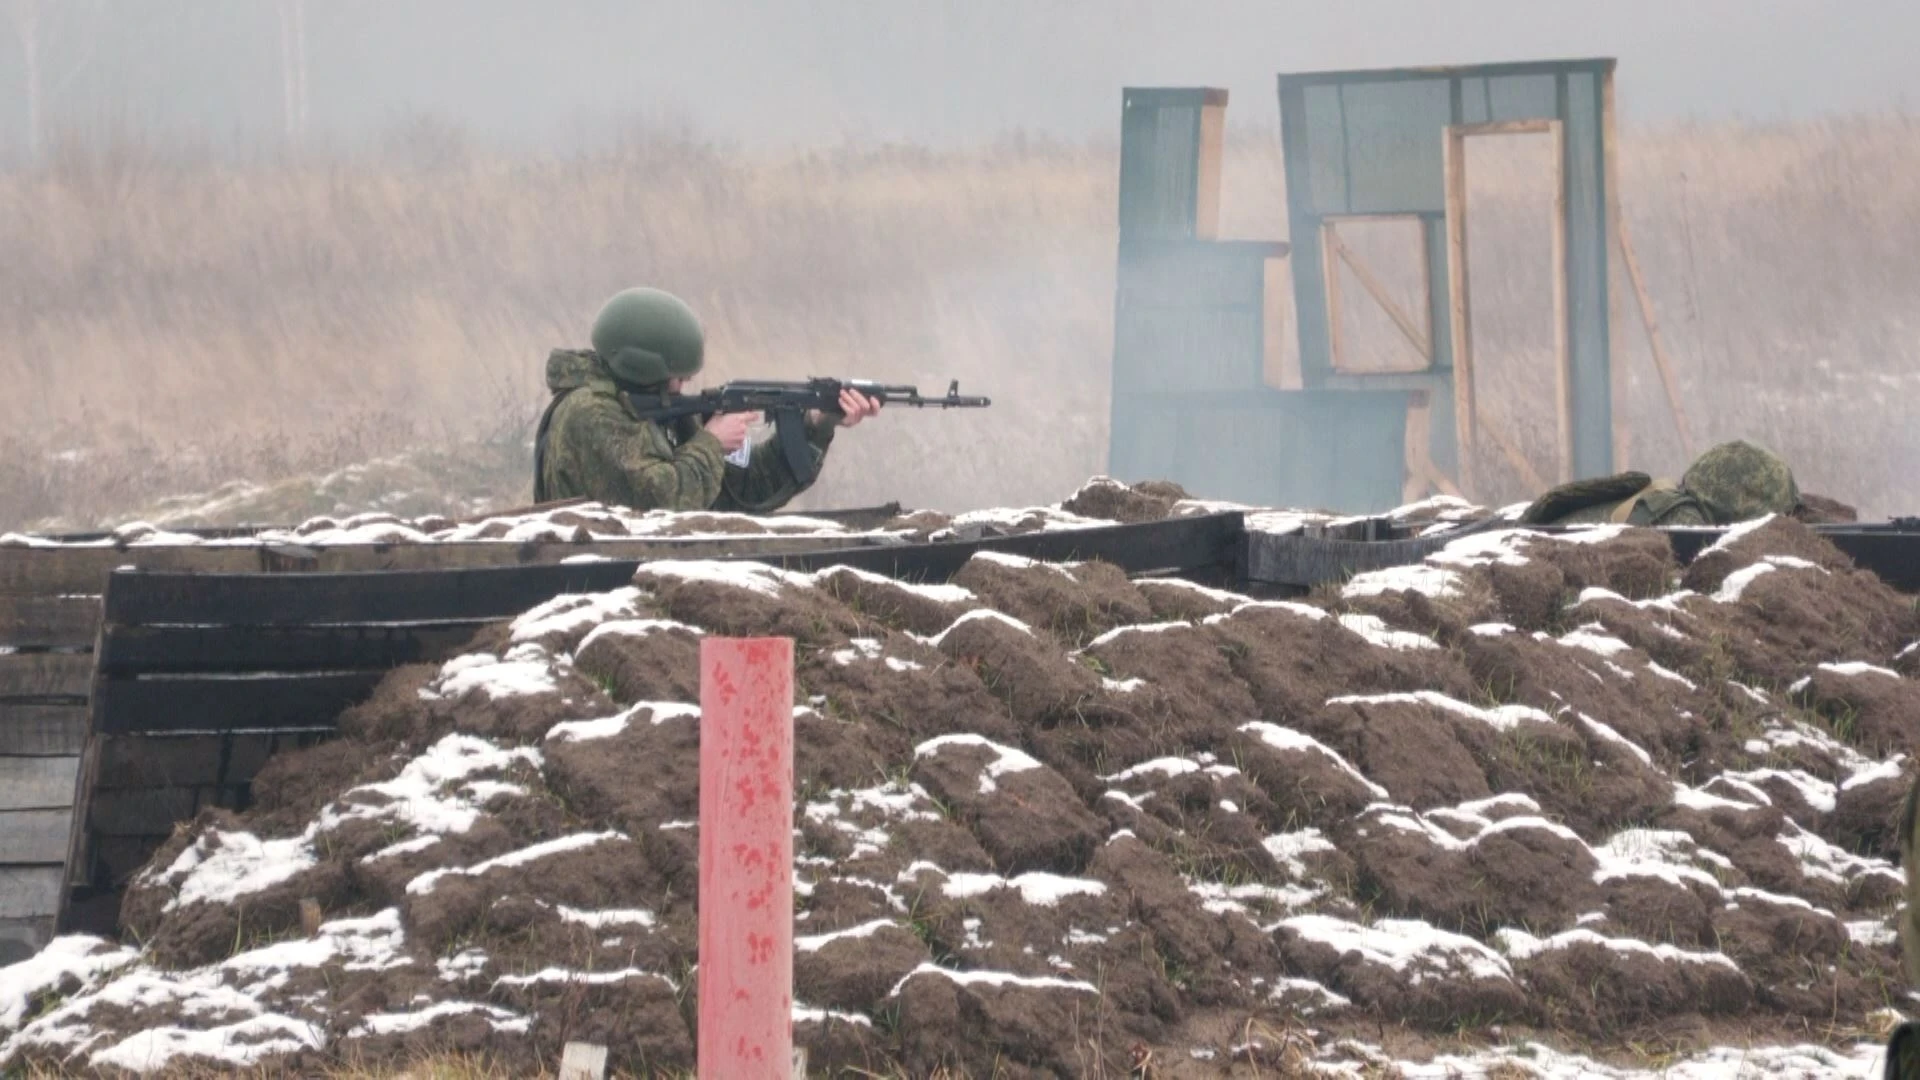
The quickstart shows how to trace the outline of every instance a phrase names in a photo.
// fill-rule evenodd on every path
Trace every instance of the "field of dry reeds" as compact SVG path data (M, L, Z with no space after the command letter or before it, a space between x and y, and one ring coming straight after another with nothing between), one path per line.
M1116 149L1025 140L955 151L854 146L779 156L652 134L587 156L538 157L477 150L449 133L422 130L376 151L237 164L129 144L61 149L37 169L0 174L0 528L74 529L143 516L288 521L324 509L464 510L526 499L544 356L552 346L581 344L598 302L621 286L650 282L682 293L710 327L709 376L860 375L993 395L990 412L886 416L838 442L828 471L805 505L854 505L889 500L944 509L1057 500L1104 466L1111 355ZM1920 469L1920 122L1900 114L1756 126L1627 130L1620 157L1626 210L1699 443L1742 435L1778 448L1806 487L1880 515L1920 510L1910 479ZM1627 364L1634 466L1675 474L1685 464L1622 277L1616 273L1616 362ZM1271 134L1230 128L1224 231L1235 237L1285 237L1279 148ZM1481 398L1530 449L1546 454L1529 379L1487 380ZM1494 256L1475 271L1476 303L1530 310L1539 274L1524 258L1502 273ZM1501 360L1498 316L1480 325L1482 348L1502 362L1532 371L1530 358Z

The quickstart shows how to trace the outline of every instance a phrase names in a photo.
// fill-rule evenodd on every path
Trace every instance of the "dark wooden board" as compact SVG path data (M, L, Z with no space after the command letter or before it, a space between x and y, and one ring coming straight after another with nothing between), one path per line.
M94 789L101 790L187 786L241 785L251 782L272 755L312 743L319 733L283 733L182 735L154 734L105 735L97 739L101 749Z
M1871 571L1890 587L1906 593L1920 593L1920 528L1906 529L1884 526L1841 526L1816 526L1815 530L1851 559L1858 567ZM1688 530L1671 530L1669 537L1675 548L1676 557L1688 563L1702 550L1719 538L1723 530Z
M80 753L85 744L88 720L87 706L83 704L50 705L0 702L0 754L70 756Z
M0 811L40 809L71 809L74 804L79 757L32 756L0 756Z
M0 865L0 919L11 919L53 916L58 914L61 896L62 868L57 865Z
M93 645L100 621L102 599L97 595L62 596L54 595L15 595L0 593L0 644L16 647L48 647L89 648Z
M602 591L627 583L638 563L615 562L483 569L270 575L238 574L114 573L107 591L106 620L110 626L172 624L248 626L393 623L504 618L565 592ZM704 557L752 559L799 570L846 564L895 576L926 580L949 578L975 551L999 551L1044 559L1104 559L1139 574L1214 565L1235 559L1242 531L1242 516L1232 513L1156 522L925 544L821 548L817 540L785 554L770 545L757 545L751 554L720 552Z
M1250 533L1247 539L1247 576L1253 583L1304 588L1340 581L1360 572L1416 563L1458 538L1486 528L1518 528L1509 524L1493 522L1440 535L1405 540L1363 541ZM1872 571L1891 587L1904 592L1920 592L1920 529L1870 524L1818 526L1814 530L1855 561L1860 568ZM1663 529L1677 560L1685 565L1725 534L1724 527ZM1549 535L1567 530L1562 527L1542 526L1531 529Z
M385 675L385 671L370 671L229 678L206 676L142 679L102 678L96 685L94 712L96 730L104 736L140 732L193 732L331 728L342 709L364 699Z
M410 663L445 660L458 652L487 619L450 622L361 626L243 627L229 626L110 626L101 643L98 666L103 675L269 670L288 672L389 668Z
M118 888L147 865L157 850L167 840L167 835L99 835L94 846L97 874L94 883L95 887Z
M112 576L106 596L106 619L110 628L125 625L282 626L325 624L355 625L457 620L483 620L509 617L563 593L606 591L630 581L636 562L605 562L503 569L292 574L224 574L118 573Z
M99 737L100 753L94 791L212 785L219 783L228 737L216 735L174 736L112 735ZM241 736L258 740L262 736Z
M25 652L0 655L0 701L52 703L85 703L93 670L93 657L90 651L85 653L65 652Z
M198 807L201 792L208 789L173 787L124 790L98 790L93 793L88 816L88 829L99 837L164 837L170 834L175 824L192 818Z
M518 542L490 541L336 545L328 547L253 544L104 547L0 548L0 594L47 596L102 593L107 576L117 568L132 567L159 572L231 573L270 572L353 572L548 565L585 554L632 561L653 558L711 558L747 552L787 553L850 545L859 541L849 537L788 536L744 534L717 539L658 537L566 542Z
M1307 589L1319 584L1342 581L1358 573L1421 562L1425 557L1461 537L1482 529L1463 529L1436 536L1401 540L1362 541L1251 532L1247 535L1246 576L1251 583Z
M31 863L61 865L66 860L71 836L72 808L11 811L0 811L0 864Z
M120 549L108 547L0 548L0 594L52 596L103 593L108 574L118 566L137 566L157 570L242 572L261 569L261 557L254 547L158 546Z
M1243 515L1235 512L1128 525L1052 531L925 544L858 549L842 549L757 560L787 569L809 571L844 565L904 580L939 581L950 579L976 553L988 551L1049 561L1104 560L1131 574L1152 574L1236 565L1241 557L1245 536Z

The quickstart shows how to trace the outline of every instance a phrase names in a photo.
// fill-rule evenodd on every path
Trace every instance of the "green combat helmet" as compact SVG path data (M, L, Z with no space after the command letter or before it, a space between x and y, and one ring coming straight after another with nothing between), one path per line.
M619 291L604 304L591 329L591 345L618 381L636 388L654 388L672 379L693 377L703 366L704 335L697 316L683 301L666 291L641 287Z
M1789 514L1800 504L1800 494L1792 474L1784 460L1755 444L1741 440L1715 445L1693 462L1682 478L1680 486L1704 504L1715 523L1726 524L1758 518L1770 514Z

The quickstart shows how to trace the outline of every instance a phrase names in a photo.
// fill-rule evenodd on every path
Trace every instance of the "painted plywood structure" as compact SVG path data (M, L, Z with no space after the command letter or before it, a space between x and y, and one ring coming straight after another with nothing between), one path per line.
M1126 480L1169 479L1201 495L1263 504L1386 507L1399 495L1406 396L1330 388L1286 389L1293 329L1284 317L1288 291L1285 242L1218 240L1219 172L1226 92L1203 89L1129 89L1124 94L1118 262L1109 472Z
M1375 511L1423 491L1473 492L1470 465L1481 440L1489 440L1528 484L1609 473L1615 467L1608 309L1609 151L1613 60L1597 59L1469 67L1285 74L1278 82L1290 235L1285 243L1218 238L1225 91L1203 88L1135 88L1124 91L1110 472L1122 479L1172 478L1200 494L1260 503ZM1551 242L1552 297L1555 443L1548 460L1530 460L1476 409L1470 286L1474 259L1466 244L1465 147L1480 136L1533 134L1551 139L1551 220L1540 223ZM1395 355L1342 338L1358 311L1385 329ZM1367 235L1402 238L1398 264L1381 263Z

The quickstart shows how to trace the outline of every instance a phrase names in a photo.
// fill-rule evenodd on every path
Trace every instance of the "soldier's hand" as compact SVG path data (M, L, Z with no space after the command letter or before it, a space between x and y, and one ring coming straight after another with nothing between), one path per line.
M750 426L755 417L754 413L742 412L740 413L723 413L714 417L704 425L706 431L714 435L720 442L724 450L731 454L747 442Z
M884 403L876 398L869 397L851 388L843 388L839 395L840 415L837 422L840 426L849 428L855 426L866 418L878 414ZM815 410L809 416L809 421L817 423L821 417L819 411Z

